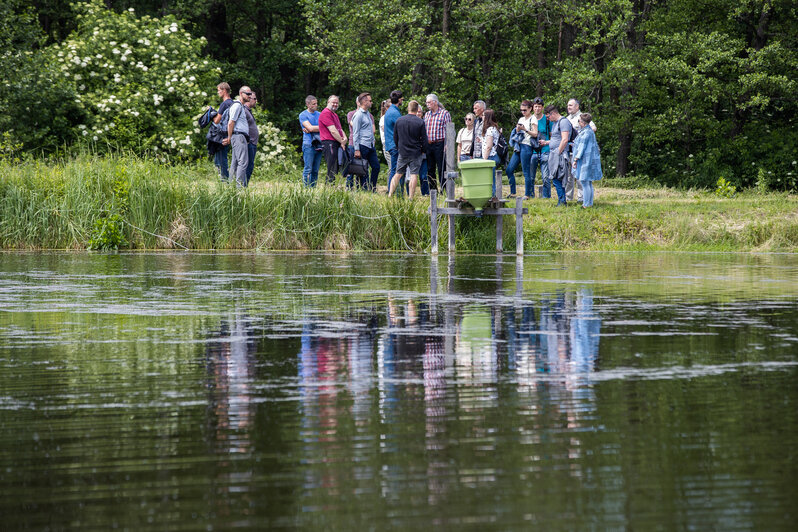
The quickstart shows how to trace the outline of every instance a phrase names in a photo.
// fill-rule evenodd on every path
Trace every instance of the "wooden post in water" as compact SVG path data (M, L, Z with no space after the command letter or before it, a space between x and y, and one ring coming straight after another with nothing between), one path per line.
M502 253L503 249L503 216L499 213L496 217L496 253ZM500 169L496 169L495 176L496 198L501 201L502 198L502 175ZM499 203L499 207L501 207L501 203Z
M516 233L516 255L522 256L524 248L523 241L523 198L517 195L516 200L515 211Z
M431 254L438 254L438 222L437 218L438 214L437 201L437 190L430 188L430 207L429 211L430 213L431 235Z
M453 207L455 196L455 179L458 173L453 171L451 172L447 172L448 178L446 181L446 207ZM448 220L448 252L451 253L455 251L455 214L447 214Z

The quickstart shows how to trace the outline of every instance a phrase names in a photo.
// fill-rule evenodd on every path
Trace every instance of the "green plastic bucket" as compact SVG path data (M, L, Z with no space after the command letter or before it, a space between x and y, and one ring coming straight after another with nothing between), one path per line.
M493 169L495 166L495 161L482 159L472 159L465 161L460 161L459 166L461 174L464 197L476 210L482 210L483 208L493 196Z

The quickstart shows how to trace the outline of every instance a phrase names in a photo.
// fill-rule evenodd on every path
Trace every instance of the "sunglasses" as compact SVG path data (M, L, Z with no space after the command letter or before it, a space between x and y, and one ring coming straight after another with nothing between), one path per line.
M248 95L246 96L251 96L252 94L252 92L245 92L242 94Z
M471 118L466 118L465 121L473 121L473 119Z

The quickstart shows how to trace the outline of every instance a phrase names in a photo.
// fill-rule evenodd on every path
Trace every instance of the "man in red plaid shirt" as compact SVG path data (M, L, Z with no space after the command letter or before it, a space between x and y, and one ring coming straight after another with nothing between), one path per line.
M444 177L443 169L444 155L444 151L446 136L446 126L451 120L450 113L440 105L437 95L433 93L426 96L426 104L429 110L424 114L424 119L428 141L426 151L428 167L428 179L430 188L434 187L439 190L438 181L436 175L440 175L442 180Z

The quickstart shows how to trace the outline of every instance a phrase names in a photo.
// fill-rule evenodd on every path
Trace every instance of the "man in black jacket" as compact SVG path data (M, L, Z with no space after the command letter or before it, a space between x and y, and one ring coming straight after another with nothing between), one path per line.
M398 150L398 160L396 168L396 173L391 180L389 192L389 196L392 196L402 177L408 169L410 174L409 187L409 197L413 198L418 183L419 171L421 166L422 158L427 146L427 138L425 122L416 115L420 104L414 100L409 102L407 110L408 114L397 119L394 128L394 141Z

